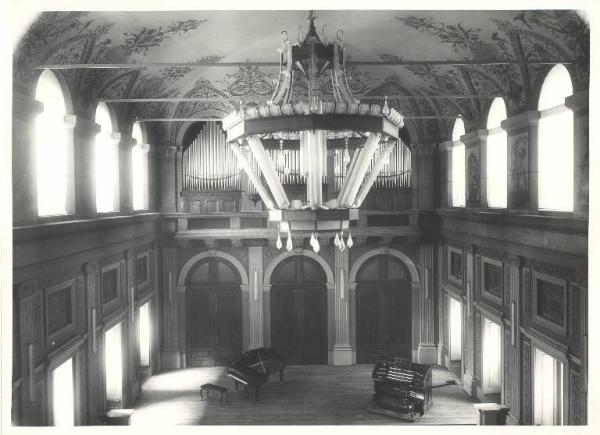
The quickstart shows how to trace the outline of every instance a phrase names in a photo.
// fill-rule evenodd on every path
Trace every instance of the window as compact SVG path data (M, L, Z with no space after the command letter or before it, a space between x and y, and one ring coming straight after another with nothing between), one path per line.
M573 189L574 181L573 156L574 152L573 135L573 112L565 106L565 98L573 93L572 83L567 69L562 65L556 65L549 72L545 79L541 89L538 105L540 116L538 127L538 208L543 209L561 211L573 211Z
M464 124L461 118L456 118L452 135L453 144L451 156L452 170L452 180L451 184L452 198L452 207L465 207L465 145L460 141L460 137L465 134Z
M501 127L501 122L506 119L506 109L504 101L501 97L497 97L493 101L488 114L487 125L488 134L486 150L487 150L486 168L487 178L487 203L490 208L507 208L507 134Z
M539 425L561 425L563 417L562 406L563 397L563 366L561 362L539 349L535 347L534 358L534 424Z
M133 124L132 134L132 138L136 140L136 144L132 148L132 180L133 210L143 210L148 209L148 145L144 143L140 124L137 122Z
M150 321L150 302L147 302L139 308L139 340L140 362L140 366L145 367L149 367L150 365L151 328Z
M450 361L460 361L462 358L462 303L453 297L449 297L449 310L450 354Z
M501 329L500 325L486 318L482 318L482 361L483 393L488 394L501 393L501 384L502 352Z
M96 110L95 121L100 127L100 132L96 135L95 142L95 171L96 193L96 208L98 213L112 212L118 210L119 195L118 193L119 179L118 154L118 143L112 139L113 128L109 111L106 103L99 103Z
M52 371L52 417L54 426L74 426L75 422L74 389L73 364L73 358L70 358Z
M66 107L63 92L56 76L49 70L44 70L40 76L36 88L35 99L43 104L43 111L35 118L34 137L35 145L38 216L44 216L63 215L72 212L72 200L68 201L68 191L73 184L72 146L68 144L65 126Z
M122 342L121 325L120 323L106 331L104 344L105 372L106 399L110 408L119 407L122 397L122 384L123 380L122 357Z

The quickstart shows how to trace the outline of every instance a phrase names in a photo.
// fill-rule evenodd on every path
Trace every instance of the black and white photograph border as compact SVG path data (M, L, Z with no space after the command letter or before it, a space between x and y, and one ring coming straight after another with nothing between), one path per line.
M598 202L590 187L600 182L590 165L597 166L596 131L588 122L600 116L596 99L598 6L591 1L385 1L308 1L207 4L195 1L0 0L0 93L0 201L0 433L159 433L320 431L325 432L477 430L493 424L492 430L594 431L599 425L596 333L597 273Z

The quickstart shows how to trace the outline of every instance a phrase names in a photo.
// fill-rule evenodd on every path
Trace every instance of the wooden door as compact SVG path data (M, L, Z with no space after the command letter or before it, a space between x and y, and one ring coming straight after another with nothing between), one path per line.
M327 292L325 284L325 276L319 265L313 261L300 256L295 256L285 261L274 273L273 285L271 291L271 347L284 356L289 364L327 364Z
M357 363L373 363L380 359L398 357L411 358L412 354L411 337L412 325L411 284L404 266L389 256L381 255L375 257L361 268L357 279L358 283L356 294L356 327Z
M229 283L234 275L229 276L222 263L208 261L208 267L199 264L187 288L186 302L187 366L222 366L230 364L240 357L242 350L242 325L241 292L239 285Z

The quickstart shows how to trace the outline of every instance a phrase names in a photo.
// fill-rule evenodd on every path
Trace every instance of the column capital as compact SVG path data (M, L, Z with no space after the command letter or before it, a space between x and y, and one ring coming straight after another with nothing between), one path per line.
M464 143L466 147L475 146L479 144L487 138L488 134L487 130L483 129L477 129L463 135L460 139Z
M582 90L576 92L570 96L565 99L565 106L577 113L577 112L581 112L589 110L589 90Z
M168 159L174 159L180 156L179 154L180 154L179 150L181 147L172 146L168 146L166 147L157 147L158 154L159 154L161 158Z
M501 122L501 127L509 133L520 130L528 128L537 125L540 117L539 111L534 110L532 111L526 111L510 117Z
M438 150L440 152L449 152L451 151L453 147L455 142L454 142L450 140L448 141L444 141L437 144Z

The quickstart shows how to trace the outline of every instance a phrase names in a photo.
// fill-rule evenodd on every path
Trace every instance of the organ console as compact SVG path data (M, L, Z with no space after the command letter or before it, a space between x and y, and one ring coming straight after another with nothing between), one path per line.
M254 391L254 397L258 400L261 386L266 383L272 373L278 372L280 383L283 379L283 370L285 367L285 359L270 349L266 348L261 348L249 351L243 354L241 359L233 363L228 370L227 375L233 379L235 383L236 391L242 384L244 395L248 398L251 387Z
M372 379L374 383L373 405L370 411L394 416L409 413L412 419L416 411L422 416L431 405L431 367L414 363L403 364L396 361L377 361L372 373Z

